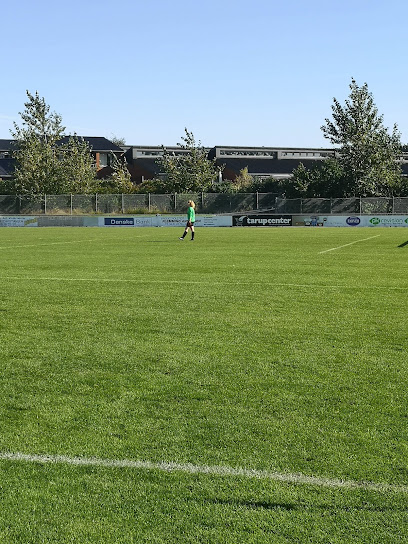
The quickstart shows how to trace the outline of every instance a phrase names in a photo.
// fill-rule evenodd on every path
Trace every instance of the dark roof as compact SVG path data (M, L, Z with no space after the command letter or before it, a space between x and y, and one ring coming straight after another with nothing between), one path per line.
M96 137L80 136L76 135L77 138L85 140L89 145L93 152L108 152L110 151L123 153L123 149L104 137ZM69 141L70 136L65 136L61 139L61 143L65 143Z
M11 150L13 146L15 141L11 139L0 139L0 151L7 151Z
M94 152L107 152L111 151L116 152L123 152L123 149L104 137L98 137L76 136L77 138L85 140L89 145ZM13 148L15 140L7 139L0 139L0 151L7 151ZM59 141L62 143L66 143L69 139L70 136L65 136Z

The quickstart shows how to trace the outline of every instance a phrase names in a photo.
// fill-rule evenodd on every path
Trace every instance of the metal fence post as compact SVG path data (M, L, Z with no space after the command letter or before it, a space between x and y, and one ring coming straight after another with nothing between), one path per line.
M47 213L47 196L48 195L44 194L44 215L48 214Z
M95 197L95 213L98 213L98 195L96 192Z
M175 191L174 196L174 212L176 212L177 208L177 194Z
M151 195L152 194L148 193L148 210L150 213L151 209Z
M71 192L70 197L70 213L72 216L73 212L73 196Z

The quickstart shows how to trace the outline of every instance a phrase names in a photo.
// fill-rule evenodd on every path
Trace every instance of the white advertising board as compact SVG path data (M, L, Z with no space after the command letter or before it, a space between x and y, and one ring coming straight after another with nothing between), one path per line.
M232 226L232 216L201 215L196 215L195 226L202 227L228 227ZM163 215L159 215L155 217L157 221L157 226L168 226L183 227L186 225L187 219L185 215L177 215L171 216Z
M187 219L185 215L157 215L153 216L145 215L141 215L137 216L127 216L123 217L119 216L104 216L98 218L98 226L119 227L185 227ZM211 227L232 226L232 220L231 216L201 215L197 215L195 225L199 227Z
M296 226L321 227L408 227L408 215L378 215L374 216L358 215L343 216L317 215L293 215L293 225Z
M0 227L34 227L38 226L38 218L31 216L0 216Z
M408 227L408 215L389 215L385 216L378 215L376 216L364 216L362 217L364 225L362 226L375 227Z

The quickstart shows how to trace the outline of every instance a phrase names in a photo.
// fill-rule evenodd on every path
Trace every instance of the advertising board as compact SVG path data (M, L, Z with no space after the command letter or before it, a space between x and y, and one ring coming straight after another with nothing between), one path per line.
M34 227L38 226L38 218L33 216L0 216L0 227Z
M319 227L398 227L408 227L408 215L379 215L375 216L357 215L344 216L302 215L293 216L293 225L296 226Z
M263 215L241 215L233 216L233 226L267 227L292 226L292 215Z
M185 227L187 219L185 215L144 215L124 217L117 216L113 217L98 217L98 226L119 227L181 227L181 228ZM231 216L203 215L197 215L196 218L195 225L199 227L228 227L232 226L232 220Z

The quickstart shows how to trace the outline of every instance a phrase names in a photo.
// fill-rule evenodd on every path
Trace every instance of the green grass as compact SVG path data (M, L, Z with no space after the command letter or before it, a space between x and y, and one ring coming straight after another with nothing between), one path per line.
M216 465L408 486L408 376L407 251L408 229L327 229L287 228L197 229L196 242L178 241L179 229L0 228L1 271L0 312L0 452L11 452ZM123 468L4 461L0 461L0 542L5 544L72 543L385 543L408 542L407 491L338 488L237 477Z

